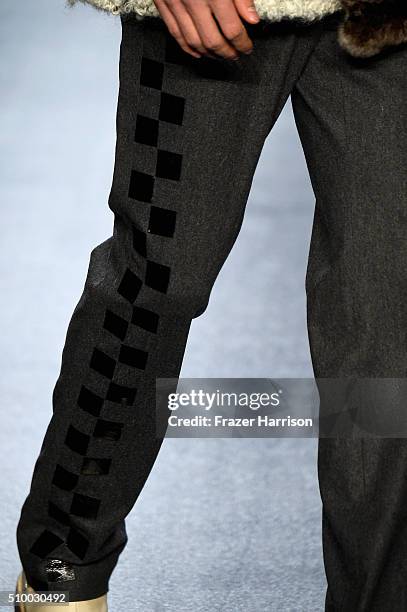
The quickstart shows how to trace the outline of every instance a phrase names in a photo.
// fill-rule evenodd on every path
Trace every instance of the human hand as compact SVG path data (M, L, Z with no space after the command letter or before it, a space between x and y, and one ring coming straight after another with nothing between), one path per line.
M254 6L253 0L153 0L170 33L177 41L184 51L197 58L203 55L228 59L239 59L239 53L249 54L252 50L253 44L241 19L253 24L257 23L260 19Z

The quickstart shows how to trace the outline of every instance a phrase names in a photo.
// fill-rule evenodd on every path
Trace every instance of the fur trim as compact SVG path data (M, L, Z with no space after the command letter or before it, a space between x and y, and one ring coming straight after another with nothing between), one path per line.
M376 55L385 48L407 42L407 0L253 0L260 17L267 20L276 21L286 18L299 18L305 21L313 21L326 15L340 10L344 12L344 17L338 27L338 41L342 48L355 57L370 57ZM68 4L72 6L78 2L88 3L102 10L115 14L133 13L140 19L147 17L161 17L153 0L66 0Z
M260 17L268 20L277 21L286 18L300 18L308 21L312 21L321 18L323 15L335 12L341 8L340 0L254 0L255 7ZM74 5L79 1L90 4L102 10L107 11L113 14L135 13L137 17L155 16L159 17L159 13L155 5L153 0L67 0L69 5Z
M276 21L287 18L299 18L308 21L319 19L325 15L335 12L341 8L340 0L254 0L256 10L260 17L264 19Z
M99 9L116 15L121 14L134 13L138 17L142 18L147 17L159 17L160 15L153 1L154 0L67 0L68 5L72 6L79 2L90 4Z
M338 38L342 47L355 57L370 57L377 54L385 48L407 42L407 0L341 0L345 11L345 20L339 25Z

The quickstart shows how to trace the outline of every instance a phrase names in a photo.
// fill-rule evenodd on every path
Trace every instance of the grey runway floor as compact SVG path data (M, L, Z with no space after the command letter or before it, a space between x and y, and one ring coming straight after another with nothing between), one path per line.
M2 207L0 275L1 290L0 319L1 416L0 443L2 449L0 495L1 510L0 589L13 589L19 565L15 543L15 528L51 410L51 393L58 374L67 324L83 286L90 250L111 234L112 217L107 205L113 165L118 48L120 36L119 21L86 8L64 9L63 2L2 0L0 10L1 148L0 187ZM316 440L260 439L166 440L151 476L127 521L129 542L112 579L109 598L112 612L127 610L185 612L242 611L317 612L323 609L325 585L320 537L321 512L316 473ZM267 142L257 170L241 234L216 283L207 312L193 323L182 372L184 377L304 377L312 375L306 330L304 278L314 200L290 109L288 104Z

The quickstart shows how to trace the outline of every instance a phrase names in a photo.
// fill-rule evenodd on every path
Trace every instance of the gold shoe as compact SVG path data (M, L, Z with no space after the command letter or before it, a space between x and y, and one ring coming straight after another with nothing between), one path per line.
M70 602L69 604L39 604L23 601L15 603L15 612L108 612L107 603L107 593L97 598L91 600ZM16 595L31 594L35 594L35 590L28 584L23 570L18 577L15 591Z

